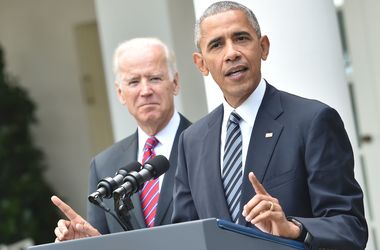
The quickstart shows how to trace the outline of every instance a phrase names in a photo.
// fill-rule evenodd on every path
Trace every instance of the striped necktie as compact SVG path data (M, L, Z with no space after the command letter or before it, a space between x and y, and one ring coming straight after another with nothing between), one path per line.
M140 194L140 199L144 217L145 221L147 227L153 227L155 219L156 211L157 206L159 197L159 178L158 178L145 182L142 190ZM142 163L144 163L155 156L154 147L157 145L158 141L155 137L149 137L146 142L144 147L144 151Z
M225 146L224 151L223 162L222 179L227 203L231 217L233 222L237 223L239 216L240 200L242 181L242 138L239 123L241 118L234 110L230 115L227 125L227 132Z

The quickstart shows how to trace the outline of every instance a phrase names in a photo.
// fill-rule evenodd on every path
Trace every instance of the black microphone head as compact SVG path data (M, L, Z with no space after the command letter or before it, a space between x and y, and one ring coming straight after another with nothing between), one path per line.
M139 162L135 161L136 162L132 162L121 168L120 168L118 172L121 170L123 170L129 172L135 171L137 172L141 169L142 165Z
M152 173L154 178L157 178L168 170L170 166L170 164L168 160L165 156L161 155L158 155L154 157L146 162L145 161L144 168L145 168L150 165L151 166L153 167L152 170L151 169L149 169L150 171L154 170L153 171Z

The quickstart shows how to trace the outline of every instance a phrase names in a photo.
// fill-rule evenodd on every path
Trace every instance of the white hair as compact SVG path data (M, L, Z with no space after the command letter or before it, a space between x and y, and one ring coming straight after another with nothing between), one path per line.
M250 9L243 5L235 2L229 1L220 1L222 2L217 2L209 6L204 12L200 18L196 21L194 29L194 39L195 45L199 53L200 51L201 53L200 44L201 35L200 32L200 27L202 23L207 17L211 16L228 11L233 10L239 10L243 12L252 26L255 30L258 37L261 37L261 32L259 24L257 19L253 12Z
M176 62L174 52L169 49L167 45L157 38L134 38L129 40L123 42L123 43L119 44L114 53L113 60L113 68L115 76L118 82L120 79L120 71L121 57L129 51L138 47L143 48L141 47L159 46L163 49L165 53L166 61L168 67L168 71L170 80L173 80L178 71L177 70Z

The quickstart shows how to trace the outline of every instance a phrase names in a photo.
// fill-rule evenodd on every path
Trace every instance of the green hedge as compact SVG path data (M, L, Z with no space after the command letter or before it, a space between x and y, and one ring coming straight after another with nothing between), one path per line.
M6 73L5 68L4 54L0 45L0 244L9 244L27 238L32 238L36 244L51 242L55 239L53 230L59 218L58 212L52 205L50 201L50 197L53 193L52 189L44 179L43 173L46 168L42 151L34 145L31 133L31 126L36 123L35 111L36 107L26 91L17 84L17 81Z

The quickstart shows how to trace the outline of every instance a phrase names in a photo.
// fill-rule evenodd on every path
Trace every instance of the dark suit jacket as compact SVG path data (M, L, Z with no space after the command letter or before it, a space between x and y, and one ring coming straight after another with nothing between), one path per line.
M322 248L335 249L363 249L367 241L367 227L364 215L362 191L354 178L354 160L351 146L342 121L338 113L330 107L317 101L306 99L280 91L267 83L267 88L256 118L249 144L244 173L241 202L241 209L255 194L248 178L248 172L253 171L269 193L279 201L286 216L292 216L299 220L313 237L312 249ZM173 223L213 217L231 220L228 210L221 180L220 167L220 137L223 114L223 106L221 105L205 117L188 128L180 137L177 173L175 177ZM251 226L241 215L240 224ZM273 133L273 137L265 137L266 133Z
M103 178L109 176L113 177L118 170L133 161L137 161L138 139L137 130L134 134L114 144L93 158L90 168L89 179L89 193L96 191L98 182ZM155 223L156 226L170 223L173 209L172 198L174 176L177 164L177 150L178 140L181 133L185 129L191 124L184 116L180 115L180 122L173 144L169 160L170 162L170 168L165 174L160 194L159 202L157 208ZM104 234L124 231L118 223L113 217L96 206L89 203L87 209L87 218L90 224L99 230L100 233ZM131 222L134 229L145 228L145 224L138 193L131 197L134 207L130 212L131 216ZM104 200L105 204L114 212L113 198Z

